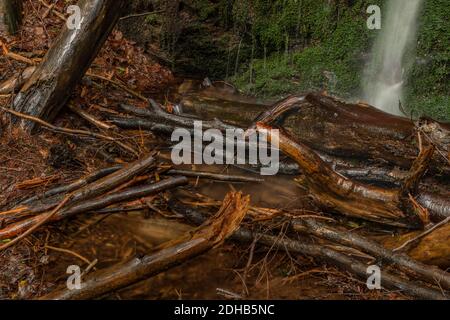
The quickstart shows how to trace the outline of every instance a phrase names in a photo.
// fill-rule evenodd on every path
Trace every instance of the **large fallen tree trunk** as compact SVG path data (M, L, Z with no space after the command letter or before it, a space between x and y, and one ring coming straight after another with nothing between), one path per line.
M81 11L80 24L70 27L66 25L41 63L31 77L24 85L14 101L14 110L49 121L53 119L68 100L75 86L81 79L107 38L127 3L125 0L81 0L78 4ZM20 119L22 128L29 130L35 128L35 123Z
M258 122L257 129L266 133L269 140L279 146L280 150L297 162L304 173L308 188L321 205L336 212L350 216L387 224L408 227L419 226L421 221L418 214L410 207L408 198L404 196L401 190L394 190L376 187L355 182L339 174L335 171L317 155L314 151L304 144L294 139L281 130L278 135L268 126Z
M250 200L248 196L243 196L239 193L230 193L225 199L221 208L215 216L204 224L192 234L187 234L179 239L167 243L160 247L160 251L150 254L140 259L136 258L126 263L118 265L108 269L102 270L89 276L87 279L83 279L80 290L69 290L64 287L41 298L48 301L49 299L60 300L92 299L113 291L118 290L142 280L148 278L195 257L219 245L238 228L248 209Z
M193 119L185 116L173 115L163 111L154 101L150 99L149 109L139 108L127 105L121 105L122 109L139 117L125 117L111 116L107 115L109 120L114 124L124 129L149 130L166 134L171 134L176 128L181 127L193 130ZM402 186L407 178L409 174L396 168L391 169L387 167L370 165L363 161L358 161L358 167L354 168L354 160L338 158L319 151L314 150L320 160L325 162L332 167L334 172L341 177L337 172L353 179L352 183L363 182L376 182L384 186L387 184L396 187ZM450 204L444 194L439 194L431 193L423 189L416 192L418 203L425 208L430 210L431 217L436 221L442 220L450 215ZM275 122L287 114L295 110L300 106L310 106L303 95L289 98L279 103L273 108L261 114L256 120L266 121L270 123ZM293 163L280 162L280 172L291 174L297 174L301 171L299 167L298 163ZM219 129L230 128L237 128L213 119L205 122L207 127ZM394 194L393 190L383 189L385 193Z
M21 22L22 8L22 0L0 0L0 32L7 32L13 34L17 32L19 28Z
M450 168L448 156L450 149L450 125L428 120L423 120L416 123L406 118L390 115L370 106L362 104L349 104L319 93L291 96L278 102L269 108L262 105L236 103L239 107L231 106L229 101L225 102L220 99L212 99L209 95L202 99L205 90L184 98L181 102L184 112L198 116L205 120L211 120L215 118L243 127L247 127L259 121L268 123L273 122L287 130L296 138L315 150L330 155L347 159L358 159L373 163L378 163L396 166L408 170L416 157L419 149L419 144L416 133L420 130L424 133L424 140L431 140L441 152L436 153L432 164L433 172L450 174ZM214 96L220 97L220 89Z
M429 143L433 143L440 151L435 154L432 164L433 172L450 174L450 168L448 154L450 150L450 125L428 120L422 120L415 123L407 119L385 113L371 106L359 104L348 104L322 94L312 93L305 96L292 96L280 102L257 118L255 122L259 121L268 123L272 121L283 123L283 127L295 137L313 149L337 156L347 158L363 159L373 163L379 162L397 166L408 170L417 156L420 145L417 133L422 132Z

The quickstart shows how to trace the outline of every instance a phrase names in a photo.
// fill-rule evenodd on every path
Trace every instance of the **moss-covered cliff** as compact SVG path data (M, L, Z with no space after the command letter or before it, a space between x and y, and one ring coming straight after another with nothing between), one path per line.
M387 0L182 0L164 1L139 0L140 10L164 10L160 14L126 20L122 24L122 28L147 47L149 52L173 67L174 71L189 76L219 78L227 78L235 83L244 91L263 96L277 97L306 90L324 89L332 93L349 98L361 97L361 81L363 68L370 58L370 50L379 31L367 29L367 6L374 4L384 8ZM409 53L414 64L406 85L408 98L403 104L415 115L428 115L436 118L450 120L450 7L447 0L426 0L421 11L418 32L417 51ZM173 16L175 7L178 19L169 19L165 17Z

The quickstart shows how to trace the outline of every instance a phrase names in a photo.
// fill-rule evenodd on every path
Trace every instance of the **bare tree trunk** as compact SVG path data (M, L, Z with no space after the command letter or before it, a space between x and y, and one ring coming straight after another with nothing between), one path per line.
M14 110L49 121L53 119L68 100L73 89L80 80L101 48L127 4L126 0L80 0L78 4L81 12L81 18L79 24L74 27L69 27L67 23L42 62L28 81L24 85L14 101ZM21 120L21 127L30 132L36 125L28 121Z
M0 32L7 32L13 34L17 32L19 28L21 22L22 0L0 0Z

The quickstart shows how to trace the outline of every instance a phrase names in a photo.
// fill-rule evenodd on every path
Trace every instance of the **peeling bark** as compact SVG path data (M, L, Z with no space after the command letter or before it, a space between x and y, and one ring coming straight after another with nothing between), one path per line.
M81 0L78 4L81 10L81 21L79 29L69 29L66 24L62 31L40 65L22 88L14 101L14 110L37 117L47 121L51 121L68 100L75 86L81 79L100 49L116 23L127 2L123 0ZM25 120L20 120L20 126L27 131L35 128L35 124Z
M136 258L128 262L94 273L82 281L81 289L77 290L69 290L64 287L41 298L44 300L69 300L92 299L103 295L113 291L118 290L142 280L146 279L182 263L211 249L219 245L238 228L248 209L250 200L248 196L243 196L239 193L230 193L225 199L222 206L216 215L205 223L192 234L189 233L179 239L164 244L158 249L161 249L142 258Z

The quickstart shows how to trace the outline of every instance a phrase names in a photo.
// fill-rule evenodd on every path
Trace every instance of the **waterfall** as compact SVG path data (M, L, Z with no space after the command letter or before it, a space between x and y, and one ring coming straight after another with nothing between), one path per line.
M402 115L399 105L403 98L403 85L407 77L410 67L405 58L405 53L411 49L415 48L417 23L417 17L423 0L388 0L388 6L382 18L382 28L372 50L372 58L370 63L367 67L363 79L364 99L370 104L386 112L397 115Z

